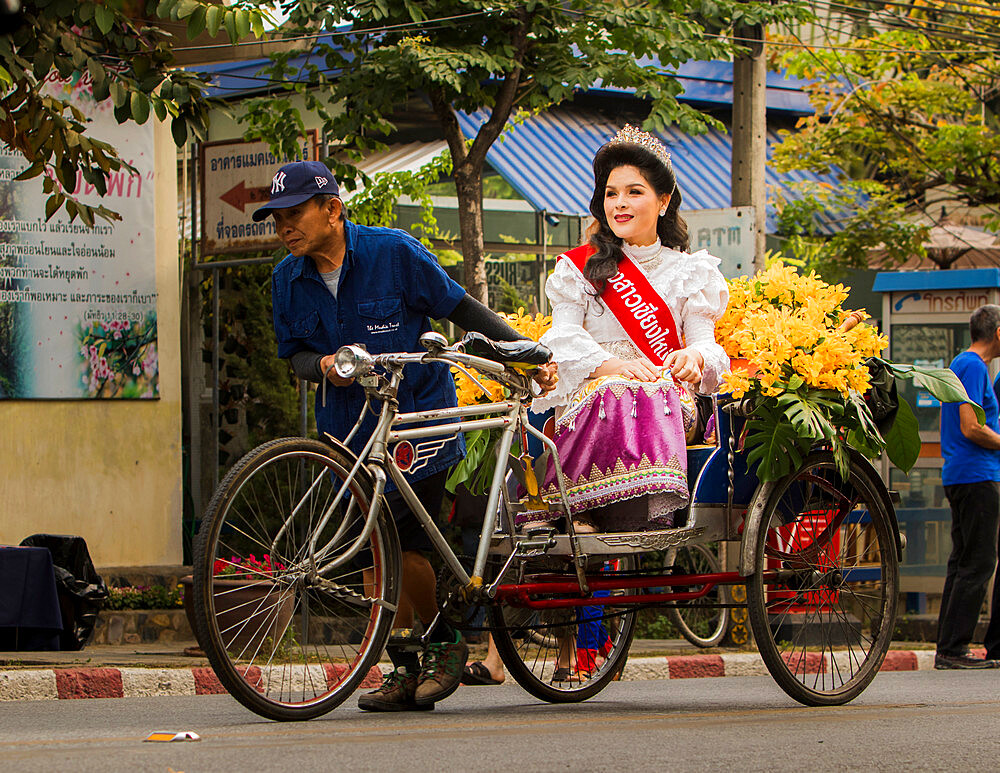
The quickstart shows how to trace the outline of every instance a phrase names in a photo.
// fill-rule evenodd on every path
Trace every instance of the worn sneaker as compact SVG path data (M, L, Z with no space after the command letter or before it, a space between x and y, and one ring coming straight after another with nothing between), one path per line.
M968 654L956 655L949 655L937 653L935 657L934 668L939 670L962 669L987 669L1000 668L1000 661L974 657Z
M360 696L358 702L359 709L369 711L398 711L429 710L434 708L433 703L426 705L417 705L414 700L418 682L418 676L400 672L395 669L385 676L383 683L377 690Z
M428 706L451 695L459 685L468 656L468 647L460 634L456 633L456 641L450 643L434 642L427 645L414 699L417 706Z

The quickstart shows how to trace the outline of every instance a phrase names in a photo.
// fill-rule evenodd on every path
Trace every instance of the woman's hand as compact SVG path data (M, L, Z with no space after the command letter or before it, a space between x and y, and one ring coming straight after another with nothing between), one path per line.
M540 366L534 371L533 379L538 385L541 390L542 395L546 394L554 389L558 381L558 365L554 362L550 362Z
M693 384L700 383L702 376L702 370L704 366L704 358L702 354L691 346L671 352L664 361L664 366L670 367L673 375L677 380Z
M660 369L644 356L635 360L623 360L616 358L609 359L596 368L589 377L593 378L611 375L619 375L632 379L645 382L654 382L660 377Z
M327 379L336 386L347 386L353 383L353 379L346 379L338 376L334 367L335 355L331 354L323 357L320 364L322 372L327 373Z

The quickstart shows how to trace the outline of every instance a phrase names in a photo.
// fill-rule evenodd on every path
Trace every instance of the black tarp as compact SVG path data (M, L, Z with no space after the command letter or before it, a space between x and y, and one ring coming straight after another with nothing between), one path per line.
M43 534L34 534L23 540L22 545L48 548L52 556L63 623L60 645L62 650L80 650L93 639L98 615L108 596L106 585L95 569L90 557L85 540L78 536Z

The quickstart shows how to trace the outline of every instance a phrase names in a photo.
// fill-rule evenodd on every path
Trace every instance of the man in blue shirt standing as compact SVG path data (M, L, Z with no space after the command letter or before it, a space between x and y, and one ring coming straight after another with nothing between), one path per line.
M1000 667L994 653L988 652L986 660L970 656L969 649L989 581L997 564L1000 511L1000 428L998 424L998 401L989 381L988 364L1000 355L1000 306L989 304L977 309L970 317L971 346L953 360L950 367L962 382L970 399L983 407L986 420L982 426L969 403L947 403L942 406L941 423L942 479L952 514L952 550L949 557L939 616L935 669L975 669Z
M273 319L280 357L288 359L298 377L321 383L325 376L337 389L329 390L324 405L317 394L316 417L318 431L343 440L354 425L366 403L362 387L337 376L332 368L334 353L345 344L363 344L371 354L420 350L419 337L431 329L429 318L448 318L467 331L474 330L498 341L524 338L447 276L435 259L416 239L400 230L356 225L347 219L336 181L324 163L307 161L285 164L273 177L269 202L253 213L256 222L273 215L277 236L290 253L272 272ZM432 632L421 662L417 653L389 647L395 668L379 689L358 699L360 708L373 711L427 710L457 689L469 651L459 632L441 617ZM394 486L385 496L395 521L403 554L401 596L395 626L411 627L414 613L427 626L437 616L436 575L424 552L432 549L431 541ZM397 396L401 413L457 406L454 382L446 363L408 366ZM432 516L440 510L448 468L463 456L462 436L446 442L419 470L407 475L419 499ZM349 446L359 454L375 426L375 416L370 413ZM553 389L556 379L556 365L542 366L534 377L544 392Z

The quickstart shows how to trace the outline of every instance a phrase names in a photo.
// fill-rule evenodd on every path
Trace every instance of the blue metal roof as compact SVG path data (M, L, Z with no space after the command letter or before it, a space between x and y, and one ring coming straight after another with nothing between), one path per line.
M208 88L206 92L208 97L222 99L237 99L276 90L282 87L284 81L276 81L272 75L260 72L264 68L273 64L269 57L211 64L190 65L186 70L208 76ZM336 73L325 65L325 57L315 49L289 59L287 65L292 75L289 80L294 82L306 79L311 74L305 68L308 63L329 77ZM317 45L322 42L338 48L337 37L330 35L323 35L317 38Z
M689 61L676 68L665 68L666 72L674 73L685 89L677 98L683 102L724 106L732 104L732 63L727 61ZM232 99L272 90L280 87L269 77L259 72L270 63L270 59L261 58L250 60L209 65L197 65L185 69L209 75L208 95L215 98ZM766 105L768 111L807 115L814 112L805 89L809 81L791 77L782 72L768 72L766 78ZM325 67L324 58L313 52L297 56L289 61L291 71L305 77L304 65L308 60L328 75L334 74ZM634 89L610 87L596 85L586 92L593 94L605 93L627 95L634 94ZM660 68L656 59L649 59L648 66ZM331 36L324 41L336 46L336 38Z
M972 269L883 272L877 273L873 286L873 291L878 292L934 290L981 288L989 288L1000 287L1000 268L979 268Z
M718 60L705 61L691 60L677 67L661 68L677 78L684 90L678 97L679 101L707 105L729 106L733 101L733 62ZM765 86L766 110L773 112L781 112L799 115L811 115L814 111L806 91L809 81L791 76L784 71L767 71ZM590 87L587 93L633 94L635 89L601 86ZM639 61L659 69L659 62L654 58Z
M492 167L539 211L586 216L593 187L592 160L597 150L622 127L596 113L577 109L555 108L510 126L488 152L487 159ZM681 210L730 208L732 143L727 133L713 129L702 135L689 136L674 127L658 133L669 149L683 199ZM838 178L833 174L821 175L804 171L777 173L768 168L765 181L793 201L801 195L791 184L802 181L815 181L838 185ZM465 136L472 138L489 115L485 110L471 114L459 113L459 121ZM826 234L837 230L832 219L828 217L821 227ZM767 232L774 233L775 217L769 206ZM768 147L779 141L777 132L768 131Z

